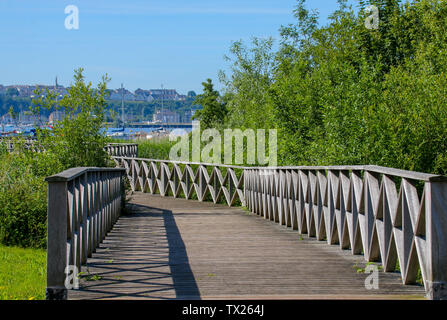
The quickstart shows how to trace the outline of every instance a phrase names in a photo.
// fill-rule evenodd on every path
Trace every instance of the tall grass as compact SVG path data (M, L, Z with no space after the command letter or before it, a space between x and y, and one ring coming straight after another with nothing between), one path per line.
M138 142L138 158L156 159L167 160L169 159L169 155L171 148L177 142L171 142L168 137L164 138L159 138Z

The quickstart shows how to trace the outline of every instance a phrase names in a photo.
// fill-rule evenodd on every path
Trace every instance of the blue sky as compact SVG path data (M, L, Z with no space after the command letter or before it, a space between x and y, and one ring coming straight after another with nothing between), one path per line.
M295 22L292 13L297 0L171 0L165 1L143 0L0 0L0 84L52 84L57 74L60 85L70 85L74 68L83 67L88 80L96 84L105 72L113 79L108 86L117 89L122 81L129 90L156 88L174 88L185 94L190 90L201 92L201 82L210 77L219 87L217 73L228 66L222 57L227 53L232 41L241 40L248 41L252 36L277 38L280 26ZM328 15L337 8L337 0L307 0L308 7L320 11L320 23L324 24ZM64 23L67 16L63 11L67 5L76 5L79 9L79 30L67 30Z

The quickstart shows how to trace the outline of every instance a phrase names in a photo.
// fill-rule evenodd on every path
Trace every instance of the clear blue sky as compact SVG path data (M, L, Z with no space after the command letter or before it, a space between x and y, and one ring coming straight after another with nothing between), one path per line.
M87 79L96 85L102 74L108 73L112 80L108 86L117 89L122 81L129 90L156 88L163 84L165 88L174 88L185 94L190 90L201 92L201 82L209 77L218 84L218 70L228 67L223 58L234 40L249 40L251 36L263 37L272 36L277 38L280 26L294 22L292 12L297 2L292 0L152 0L0 0L0 84L52 84L57 74L60 85L69 86L75 68L84 67ZM325 24L327 16L337 8L337 0L308 0L308 7L319 10L321 16L320 23ZM79 8L79 30L67 30L64 23L67 16L64 12L65 7L72 4Z

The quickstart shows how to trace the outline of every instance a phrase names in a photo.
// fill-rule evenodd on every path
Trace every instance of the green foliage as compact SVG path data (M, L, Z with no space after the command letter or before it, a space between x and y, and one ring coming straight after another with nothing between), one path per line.
M41 249L26 249L14 247L7 247L0 245L0 300L41 300L45 299L46 271L46 251Z
M55 95L49 91L43 98L39 91L35 93L41 98L34 100L34 113L39 114L41 108L62 110L64 114L62 121L55 123L52 130L44 129L38 129L37 134L38 140L49 153L56 155L58 159L62 164L64 168L93 166L102 167L106 166L108 157L104 148L107 142L107 140L103 126L104 122L104 112L106 104L106 84L110 79L105 75L102 80L94 90L91 83L85 84L83 73L83 68L75 70L74 82L68 91L69 94L59 101L57 101Z
M24 150L20 142L16 142L14 153L0 152L0 243L7 245L15 245L25 247L45 248L46 244L46 224L47 202L47 185L43 178L62 170L62 166L54 155L46 153L35 153L30 151Z
M317 14L306 9L305 0L299 0L295 12L296 24L282 27L280 31L282 37L279 50L273 54L268 40L254 42L249 49L238 41L230 50L236 58L232 62L232 75L226 82L225 100L230 109L226 127L278 128L278 157L280 165L304 165L373 164L411 170L442 174L447 174L447 111L446 102L447 34L447 2L426 0L405 3L395 0L382 0L360 1L361 10L357 13L343 0L339 0L339 8L331 15L328 25L317 26ZM378 30L365 28L365 20L368 15L363 9L372 4L379 8L380 23Z
M274 58L274 53L272 49L274 43L272 38L265 39L253 38L251 43L253 47L249 48L240 41L234 42L230 48L230 52L233 58L226 56L226 60L232 62L231 69L232 73L229 79L223 71L220 72L220 79L226 86L225 99L229 113L226 125L232 128L265 128L269 127L269 119L271 119L271 113L270 106L266 103L267 91L272 82L272 71L275 65Z
M203 87L203 94L198 95L195 100L195 103L201 105L202 109L197 111L194 115L193 119L201 121L201 126L205 129L210 128L221 127L224 121L227 111L224 100L223 102L218 91L214 90L211 78L206 80L208 81L202 83Z
M75 71L75 80L69 91L70 95L57 102L53 93L48 92L44 95L38 94L39 98L35 100L32 112L38 114L41 108L50 109L54 107L65 111L65 118L60 122L55 124L53 130L42 129L37 131L38 137L37 141L42 152L38 153L26 149L24 142L20 138L14 141L14 150L10 154L3 145L0 149L0 243L7 245L13 245L28 247L44 248L46 244L47 186L44 178L72 167L83 167L92 166L103 167L109 165L109 159L104 147L107 141L103 127L106 83L108 79L104 77L96 90L91 88L91 84L85 84L81 69Z

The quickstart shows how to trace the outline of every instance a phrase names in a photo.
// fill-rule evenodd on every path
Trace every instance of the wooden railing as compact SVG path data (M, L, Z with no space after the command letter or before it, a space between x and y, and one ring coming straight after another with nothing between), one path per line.
M71 284L67 281L71 268L76 268L76 272L81 272L81 266L85 263L113 226L120 214L124 192L123 181L124 170L117 168L73 168L50 177L46 178L48 185L48 215L47 238L47 282L46 295L47 299L67 299L67 287Z
M230 206L238 200L245 206L245 197L243 188L244 172L244 167L187 162L178 162L148 159L119 157L112 157L118 167L125 168L130 185L133 191L138 191L149 192L153 194L157 192L163 196L171 195L175 197L183 197L187 199L191 199L195 196L199 201L205 201L207 193L215 203L222 199Z
M11 138L8 137L4 138L0 138L0 147L4 147L8 152L12 152L17 145L22 145L24 149L29 150L35 152L42 152L44 149L38 142L36 138L27 137L25 138ZM111 156L136 157L138 156L138 144L114 143L108 143L105 148L106 152Z
M137 157L138 155L138 144L113 143L108 143L105 149L111 157L112 156L131 157Z
M24 138L7 137L4 137L0 138L0 147L5 148L6 148L7 152L11 153L16 147L21 146L26 150L32 151L35 152L42 152L43 148L42 147L35 138L28 137Z
M228 166L223 165L120 157L112 157L118 166L125 168L132 190L153 193L159 193L164 196L184 197L189 200L195 195L199 201L209 200L216 203L222 200L232 207L238 200L252 212L265 218L294 229L301 235L306 235L339 247L351 250L352 254L363 254L367 262L381 262L384 272L399 271L404 284L413 284L420 276L429 299L447 299L447 177L375 166L290 167L269 168Z

